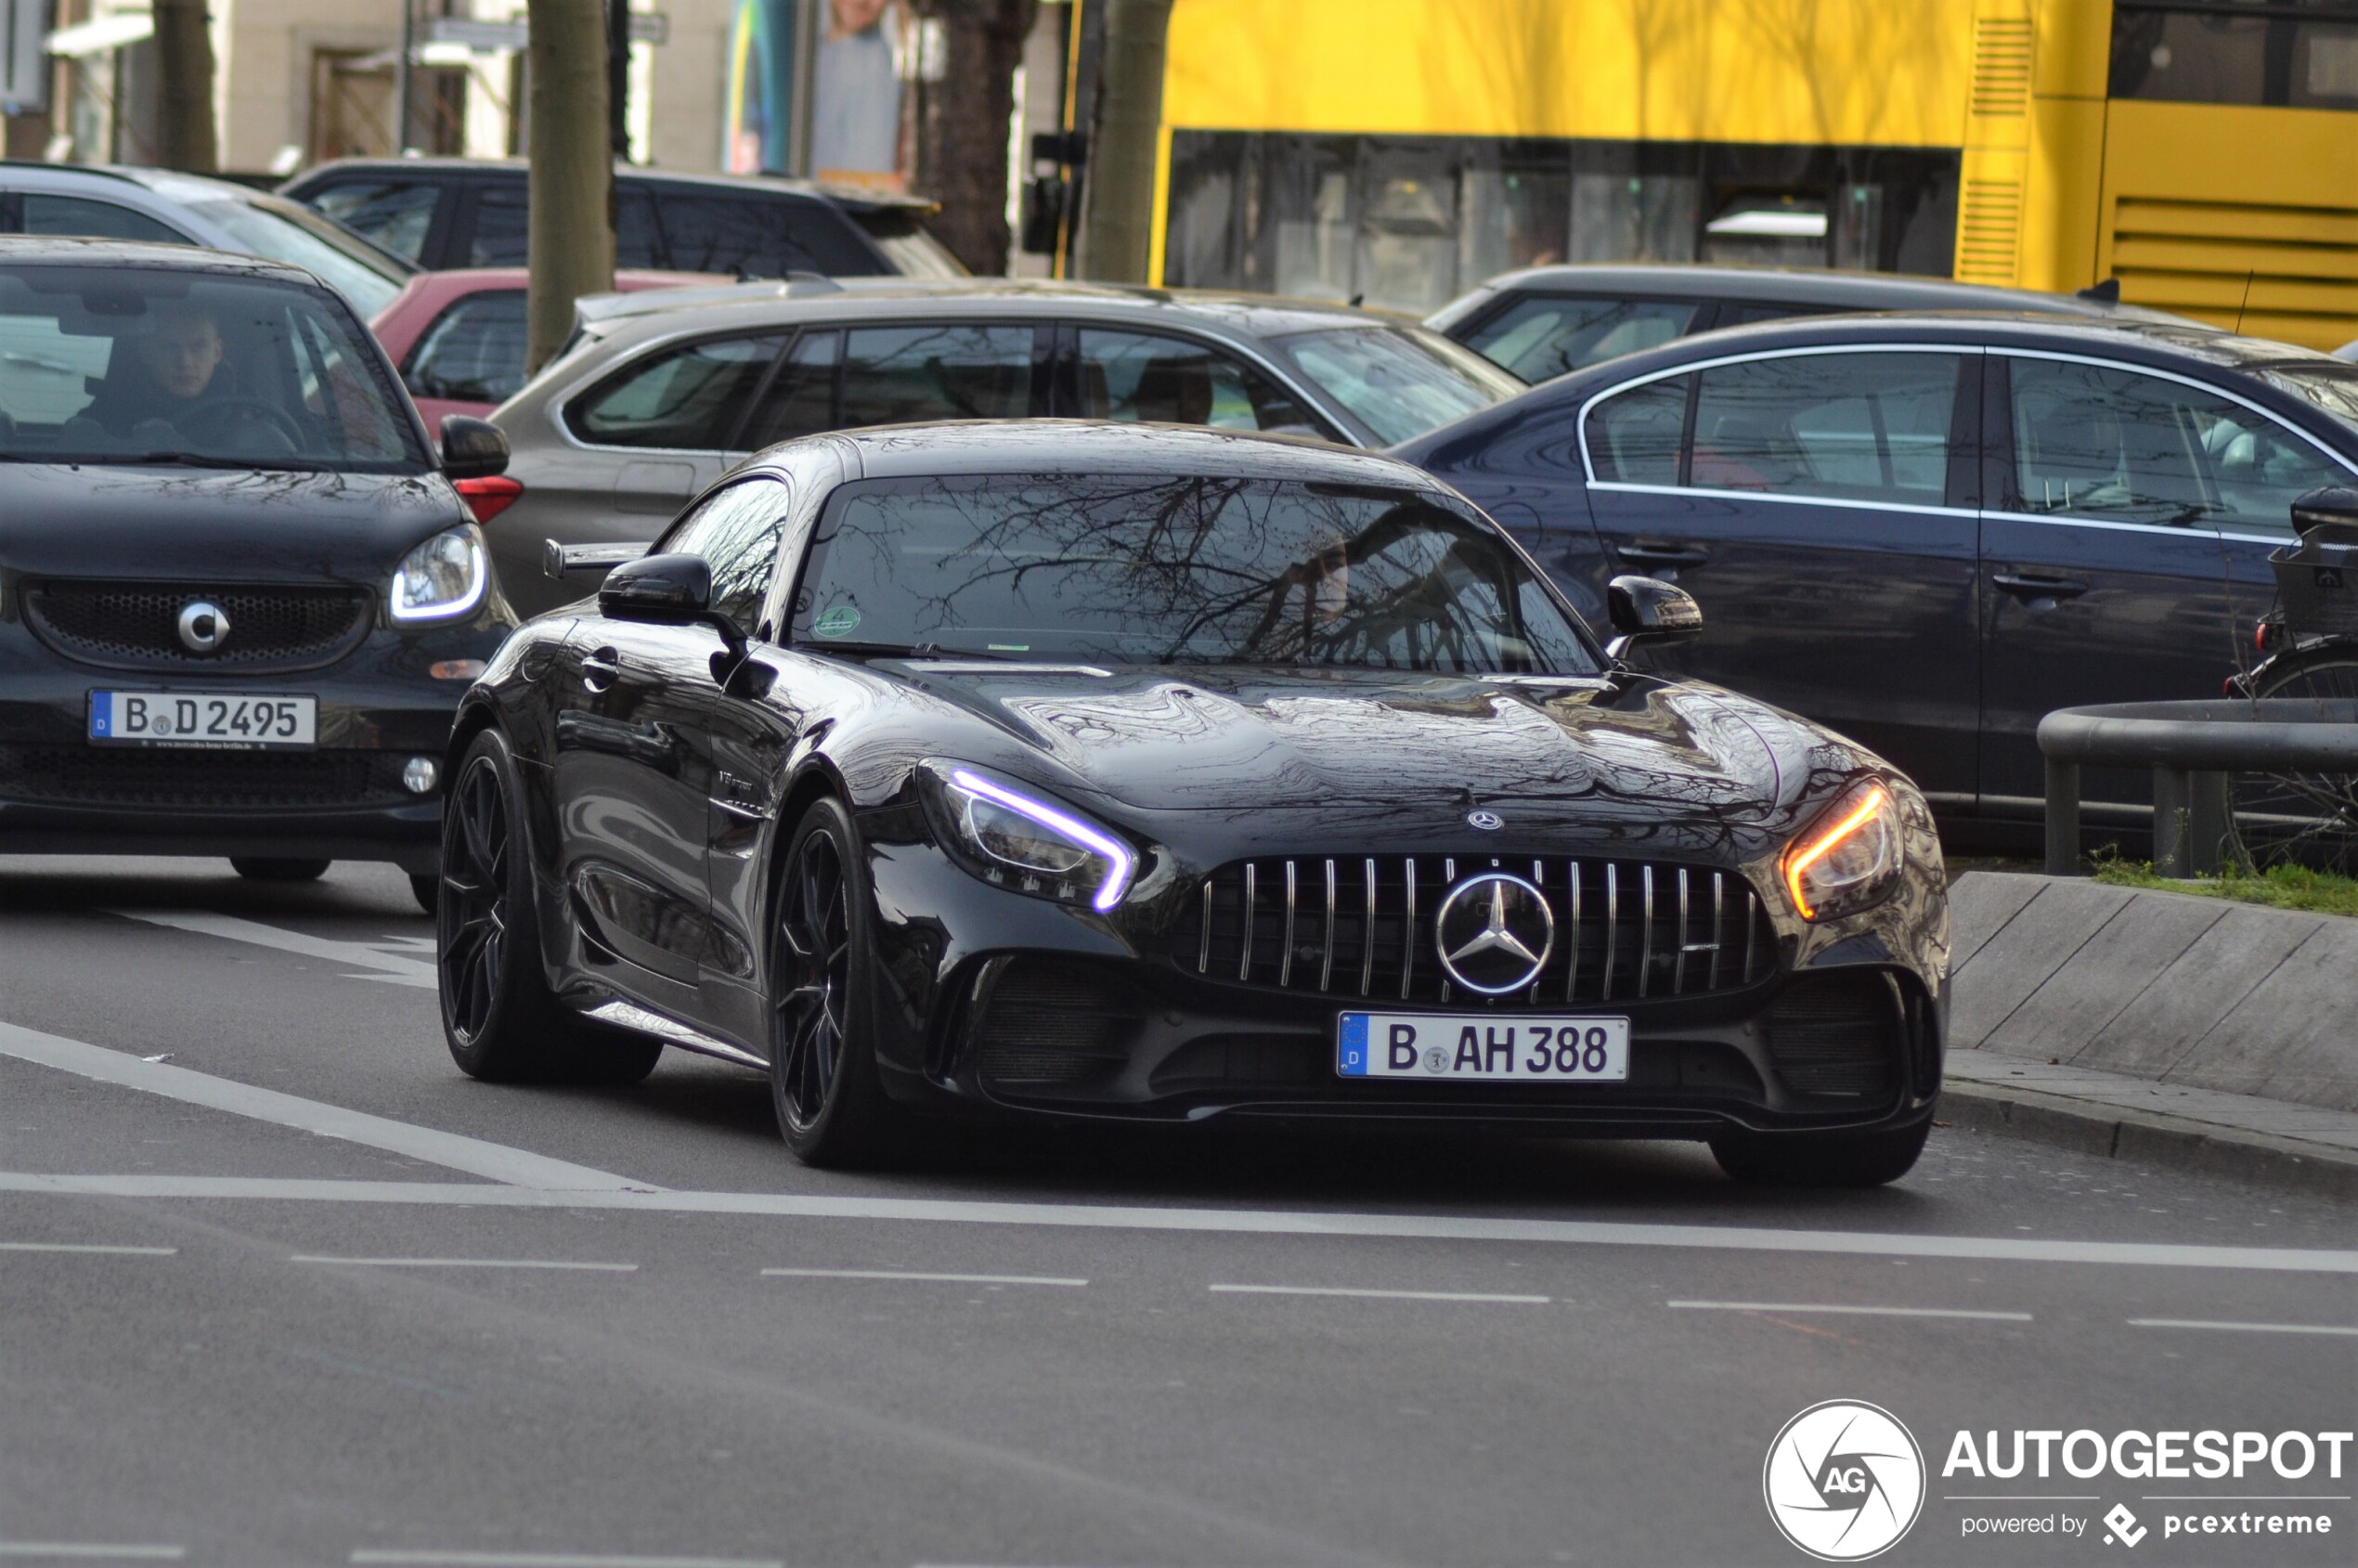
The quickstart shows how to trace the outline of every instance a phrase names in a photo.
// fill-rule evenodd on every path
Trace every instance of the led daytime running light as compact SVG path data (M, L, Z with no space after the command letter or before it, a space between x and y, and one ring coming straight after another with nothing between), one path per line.
M1788 855L1784 872L1787 888L1795 907L1806 919L1815 919L1817 912L1808 902L1803 892L1804 873L1864 827L1890 805L1890 797L1881 784L1873 786L1857 808L1826 830L1806 848Z
M395 572L388 600L389 612L395 621L408 622L448 619L472 612L483 600L490 584L488 554L482 541L469 530L452 530L424 542L410 552ZM469 583L461 594L453 600L422 603L405 603L405 591L412 560L450 537L460 538L466 550L470 572Z
M1106 914L1121 902L1135 868L1135 854L1125 845L1082 821L1050 805L1008 789L965 768L952 769L950 781L960 789L1002 807L1068 837L1106 858L1113 867L1092 899L1092 908Z

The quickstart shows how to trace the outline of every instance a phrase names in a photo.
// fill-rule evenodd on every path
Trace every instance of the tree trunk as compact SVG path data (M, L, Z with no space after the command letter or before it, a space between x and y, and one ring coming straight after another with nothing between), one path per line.
M583 294L611 292L615 276L614 171L608 114L608 48L606 6L602 0L529 0L528 366L536 370L550 359L571 333L575 301Z
M1093 0L1107 6L1105 58L1094 110L1075 271L1082 278L1120 282L1148 282L1155 185L1171 0Z
M944 73L939 81L920 82L913 186L943 204L941 214L930 226L938 238L978 275L1000 275L1005 272L1011 239L1007 217L1010 127L1014 106L1014 77L1036 16L1038 0L924 0L913 8L920 17L937 19L944 31Z
M155 157L160 167L208 174L219 167L214 108L214 62L204 0L155 0L153 13L160 84Z

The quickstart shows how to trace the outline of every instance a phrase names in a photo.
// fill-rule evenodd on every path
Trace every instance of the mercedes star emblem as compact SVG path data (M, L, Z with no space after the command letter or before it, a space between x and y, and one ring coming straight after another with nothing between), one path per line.
M1496 812L1484 809L1478 809L1467 812L1465 819L1468 825L1483 832L1496 832L1503 827L1503 818Z
M177 622L177 633L182 643L194 654L210 654L220 647L229 629L229 622L225 613L216 605L205 600L195 600L187 604L180 612Z
M1466 879L1448 892L1436 915L1436 941L1443 968L1455 982L1478 994L1496 996L1526 988L1537 978L1553 949L1554 919L1545 897L1534 884L1506 873L1491 872Z

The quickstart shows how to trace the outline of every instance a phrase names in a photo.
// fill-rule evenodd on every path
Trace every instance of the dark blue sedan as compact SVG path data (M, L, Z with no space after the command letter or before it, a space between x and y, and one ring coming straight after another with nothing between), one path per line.
M1655 656L1665 669L1725 684L1846 732L1911 773L1952 828L2035 820L2043 785L2036 721L2052 708L2099 702L2211 696L2254 660L2253 628L2274 598L2268 552L2294 538L2287 510L2295 496L2358 476L2358 368L2317 353L2189 325L1963 313L1831 317L1712 331L1564 376L1394 448L1471 497L1519 536L1582 606L1600 613L1608 578L1633 570L1679 581L1704 603L1704 637ZM2142 775L2091 772L2085 783L2093 820L2149 821L2150 787Z

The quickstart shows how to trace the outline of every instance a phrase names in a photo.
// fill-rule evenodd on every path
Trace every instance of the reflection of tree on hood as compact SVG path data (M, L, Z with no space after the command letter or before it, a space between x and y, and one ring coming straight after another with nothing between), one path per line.
M85 413L110 430L120 433L150 418L173 421L208 398L235 395L238 389L234 369L226 362L226 348L216 317L209 309L185 305L157 307L152 330L146 336L119 340L110 372Z

